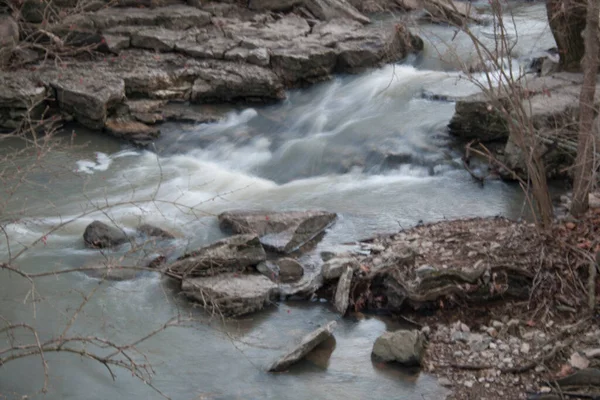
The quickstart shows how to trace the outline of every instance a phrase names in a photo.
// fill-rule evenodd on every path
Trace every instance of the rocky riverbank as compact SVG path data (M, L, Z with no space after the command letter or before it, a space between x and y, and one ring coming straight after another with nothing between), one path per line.
M165 6L144 8L120 7L102 8L96 11L76 13L45 27L44 31L65 49L91 46L89 51L77 51L74 57L62 57L54 62L40 62L38 53L33 52L33 60L17 70L0 72L0 84L4 89L0 95L0 130L14 130L28 118L34 121L61 117L139 144L148 144L160 133L154 124L171 119L189 119L199 122L213 121L215 116L164 110L167 103L202 104L228 102L269 102L282 100L285 96L284 89L329 79L335 73L355 73L406 57L409 52L421 50L423 43L421 39L412 35L403 24L376 24L345 2L326 2L320 7L315 6L302 16L298 9L255 4L250 9L233 3L213 2L191 5L174 1Z
M440 378L440 383L452 390L451 399L556 399L557 390L580 392L590 385L598 385L600 328L587 306L596 303L595 290L598 285L594 255L600 249L594 240L600 221L600 209L594 209L583 220L558 222L550 235L540 235L532 225L496 218L444 221L345 245L348 252L315 254L313 249L336 219L335 214L317 211L301 212L227 212L219 215L220 228L231 237L178 256L177 252L161 253L160 249L171 248L175 237L159 229L146 226L131 233L96 222L88 227L84 236L87 246L113 248L124 245L125 241L144 243L151 237L153 250L160 255L142 269L157 269L180 282L181 292L211 313L227 316L246 315L290 298L325 299L344 317L360 318L383 313L404 321L410 328L385 334L373 344L373 360L419 366ZM269 368L275 371L286 370L322 341L335 334L334 324L330 323L305 336ZM95 268L92 276L103 278Z

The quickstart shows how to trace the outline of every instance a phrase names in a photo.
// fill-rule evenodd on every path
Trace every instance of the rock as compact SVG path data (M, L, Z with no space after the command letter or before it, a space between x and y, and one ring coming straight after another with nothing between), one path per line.
M83 272L88 276L92 278L109 281L124 281L136 279L142 275L143 271L135 268L124 266L114 266L98 265L100 266L91 267L95 269L84 270Z
M94 221L88 225L85 230L83 236L86 246L93 248L109 248L118 246L128 241L127 235L120 229L116 227L110 226L100 221Z
M294 259L290 258L281 258L275 262L278 267L279 271L279 281L286 283L295 282L301 279L304 274L304 268L299 262Z
M280 100L286 97L282 83L274 73L267 69L255 65L224 62L213 62L198 70L198 77L194 82L191 94L191 102L206 102L210 100L229 101L243 99L250 101Z
M344 18L354 20L364 24L370 23L370 19L361 13L349 3L345 0L304 0L303 4L308 10L312 14L320 20L330 20L338 18Z
M441 386L448 387L453 386L453 384L448 378L444 377L440 377L438 380L438 384Z
M258 264L256 268L258 272L259 272L274 282L279 282L279 272L280 274L279 266L275 262L269 261L263 261Z
M475 333L470 335L467 340L470 349L474 352L480 352L487 349L492 340L491 337Z
M143 224L137 227L137 231L138 233L151 238L168 239L173 239L176 237L169 232L163 229L150 224Z
M527 343L522 343L520 348L520 352L523 354L529 354L530 350L530 345Z
M304 0L250 0L248 4L250 9L260 11L287 11L291 9L295 6L302 3Z
M336 321L330 321L330 322L314 331L302 338L299 344L290 349L286 354L273 363L268 369L269 372L278 372L286 369L293 364L299 361L307 355L312 350L321 343L330 338L336 325Z
M190 35L188 32L171 30L163 28L149 28L136 31L131 37L131 46L134 47L158 51L173 51L177 43L182 41Z
M173 6L150 8L128 8L108 7L96 12L82 15L76 15L67 19L66 24L74 23L82 25L90 24L98 30L102 30L113 27L120 26L142 26L163 27L168 29L181 30L185 30L191 28L199 28L210 24L211 20L211 14L197 8L183 5L173 5Z
M4 130L11 131L19 127L23 118L30 117L34 119L38 119L43 111L44 107L44 100L46 96L46 88L35 83L30 77L23 73L4 73L0 72L0 104L0 131Z
M216 242L206 247L201 248L189 254L184 255L168 267L169 271L183 277L200 276L211 276L228 272L241 272L248 267L254 266L266 260L266 254L257 236L250 234L243 234L230 237Z
M277 285L262 275L258 274L247 274L225 273L220 275L195 278L184 278L182 282L182 291L190 298L197 302L208 311L234 317L258 311L270 304L278 297Z
M305 83L312 83L328 79L336 66L337 62L337 53L335 49L323 46L320 43L301 38L294 42L294 47L288 47L276 48L271 50L271 65L275 73L282 79L285 84L292 86Z
M0 15L0 66L7 65L10 61L13 50L19 41L19 27L16 21L12 16L6 15Z
M588 368L590 364L590 362L586 357L582 355L578 352L574 352L570 357L569 362L572 367L576 369L581 370Z
M103 33L103 37L106 45L109 51L118 55L120 51L126 49L130 47L131 40L130 36Z
M72 115L76 121L91 129L100 129L104 127L110 110L125 99L125 81L119 77L117 73L103 73L102 71L81 69L60 71L52 70L39 76L42 81L54 89L57 103L62 111Z
M506 140L509 135L508 127L502 114L494 108L492 104L484 94L474 94L456 102L455 107L455 113L448 125L449 133L464 141L477 140L484 142L490 142L500 140Z
M392 360L407 366L420 365L425 351L425 339L422 333L418 331L403 330L399 330L394 332L386 332L377 339L373 348L373 355L382 360L388 362Z
M273 212L261 211L236 211L223 213L218 217L221 230L225 232L242 233L252 233L260 236L260 240L266 249L280 253L289 253L299 248L324 232L336 219L336 214L319 211Z
M241 47L235 47L224 54L224 59L237 62L245 62L256 65L264 67L268 67L270 62L270 56L266 48L249 49Z
M331 280L339 278L346 270L349 267L354 271L358 270L360 265L356 259L347 257L349 258L334 258L326 262L322 267L322 275L325 280Z
M130 142L141 145L147 145L159 136L160 132L158 128L149 126L141 122L118 118L119 119L108 119L105 123L105 130L113 136L124 139Z
M430 15L430 19L434 22L443 23L449 23L461 26L470 23L482 23L483 21L476 14L476 8L471 3L467 3L450 0L423 0L422 3L426 11Z
M352 280L353 274L353 269L348 266L342 274L339 279L335 294L334 305L336 309L342 316L346 313L349 303L349 298Z

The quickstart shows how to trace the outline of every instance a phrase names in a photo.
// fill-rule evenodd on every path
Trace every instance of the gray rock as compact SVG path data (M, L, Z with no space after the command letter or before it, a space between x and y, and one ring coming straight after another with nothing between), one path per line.
M261 11L286 11L291 9L295 6L302 3L304 0L249 0L249 8L254 10Z
M509 134L508 127L503 116L492 104L484 94L474 94L456 102L455 107L455 112L448 126L450 134L457 137L462 140L467 141L476 139L485 142L490 142L498 140L506 140Z
M190 33L183 31L179 31L162 28L148 28L146 29L142 29L134 33L131 37L131 46L134 47L158 51L174 51L176 44L182 41L186 38L190 36Z
M278 372L286 369L303 358L312 350L321 343L332 336L333 331L336 325L336 321L332 321L303 337L299 344L294 346L284 355L272 364L268 369L269 372Z
M258 272L259 272L274 282L279 282L279 272L280 274L279 266L275 262L271 261L263 261L258 264L256 268Z
M12 130L17 128L20 124L22 119L28 116L35 119L40 117L44 107L44 101L47 92L45 87L35 83L27 74L21 72L13 73L6 73L0 72L0 104L0 130Z
M252 233L260 236L261 243L269 250L281 253L290 253L317 237L335 221L337 214L319 211L274 212L262 211L234 211L222 213L218 218L221 230L225 232L242 233Z
M255 266L261 262L266 260L266 254L257 236L252 234L245 234L230 237L216 242L206 247L201 248L189 254L184 255L168 267L169 271L183 277L202 276L211 276L228 272L242 272L248 267Z
M277 285L262 275L258 274L242 274L226 273L221 275L196 278L185 278L182 282L182 291L191 299L195 301L208 311L214 313L220 313L226 316L239 316L258 311L275 301L278 296Z
M394 332L386 332L377 339L373 348L373 354L378 358L386 362L395 361L407 366L420 365L424 354L426 340L423 334L419 331L403 330L399 330Z
M108 119L105 123L105 131L113 136L124 139L133 143L144 146L150 143L159 136L160 132L158 128L149 126L141 122L118 118L119 119Z
M202 37L192 41L182 41L175 43L175 49L180 52L196 58L211 59L224 59L226 52L234 48L238 45L239 41L228 38L220 37Z
M10 60L14 48L19 41L19 27L16 21L12 16L6 15L0 15L0 66L8 64Z
M88 68L59 71L54 70L40 74L40 80L54 89L57 103L62 111L73 116L76 121L91 129L99 129L103 128L107 119L109 108L123 101L125 97L125 81L119 77L117 73L106 73L100 70L92 69L90 64Z
M304 273L304 268L299 262L294 259L290 258L281 258L275 262L279 269L279 278L281 282L287 283L299 281L303 277Z
M148 237L154 238L165 239L173 239L176 237L169 232L163 229L150 224L143 224L137 227L137 231L138 233Z
M184 30L190 28L197 28L208 25L211 21L211 15L197 8L183 5L174 5L172 6L153 8L124 8L108 7L97 12L88 14L83 16L78 16L75 22L81 24L82 17L88 18L94 27L101 30L117 26L155 26L173 29ZM70 20L65 23L72 22Z
M127 235L120 229L116 227L108 225L100 221L92 221L86 228L83 234L83 238L86 246L94 248L111 248L122 244L128 241Z
M249 101L281 100L286 97L283 86L278 77L270 70L255 65L213 61L202 66L195 70L197 78L194 82L191 94L191 101L201 103L212 100L230 101L243 99Z
M329 78L335 67L337 62L337 51L332 48L326 47L317 42L301 38L294 42L292 46L271 49L271 65L274 71L283 81L286 85L295 85L301 83L310 83L320 81Z
M349 304L349 297L351 286L353 274L353 269L350 267L346 267L345 271L342 274L339 279L335 294L334 305L336 309L341 315L345 315Z
M236 47L224 53L224 58L227 60L239 62L247 62L247 63L265 67L269 66L270 60L270 56L266 48L249 49L241 47Z
M104 33L103 36L105 42L110 52L117 54L122 50L129 48L131 43L131 37L123 35L111 34Z
M339 18L345 18L357 21L364 24L370 23L370 19L361 13L349 3L345 0L304 0L303 4L309 11L313 15L322 20L329 20Z
M331 280L339 278L345 271L348 266L354 271L358 270L360 265L356 259L347 257L348 258L334 258L326 262L322 267L322 275L325 280Z

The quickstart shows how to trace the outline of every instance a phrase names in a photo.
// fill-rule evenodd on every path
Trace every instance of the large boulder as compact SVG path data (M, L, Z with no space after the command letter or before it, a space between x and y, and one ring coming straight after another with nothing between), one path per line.
M198 303L210 312L222 314L226 316L238 316L258 311L275 301L278 296L277 285L261 274L247 274L227 273L222 275L194 278L184 278L182 282L182 291L190 298Z
M477 140L484 142L490 142L498 140L506 140L509 135L509 128L503 115L498 109L498 104L489 100L489 98L484 93L478 93L467 97L456 102L455 107L455 112L448 126L449 133L464 141Z
M118 73L103 72L92 68L91 64L78 68L61 70L51 69L40 74L40 80L53 89L58 105L62 111L73 116L76 121L91 129L99 129L103 128L111 109L113 109L125 99L125 83Z
M108 225L100 221L92 221L86 228L83 234L83 238L86 246L93 248L109 248L118 246L128 241L128 237L124 231L116 227Z
M183 277L211 276L228 272L232 272L236 273L244 271L248 267L255 266L266 259L266 254L257 236L253 234L244 234L230 237L216 242L206 247L201 248L191 253L184 255L167 268L170 272Z
M314 331L302 338L299 344L293 346L290 350L271 365L268 369L269 372L278 372L286 369L303 358L312 350L317 346L332 336L336 324L335 320L330 322Z
M393 332L384 332L376 341L373 348L373 355L382 360L387 362L394 361L407 366L420 365L424 354L426 340L424 336L420 331L412 330L400 330Z
M346 267L345 271L341 275L336 289L334 301L334 305L336 309L340 314L345 315L349 304L349 298L352 280L353 274L353 269L350 267Z
M324 232L337 218L336 214L322 211L302 211L280 212L258 211L234 211L222 213L218 218L221 230L225 232L232 232L238 234L254 234L260 236L260 241L267 250L282 253L290 253L311 241Z

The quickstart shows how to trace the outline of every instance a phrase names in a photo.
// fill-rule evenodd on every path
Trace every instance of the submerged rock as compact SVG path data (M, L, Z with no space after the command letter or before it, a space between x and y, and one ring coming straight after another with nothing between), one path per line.
M399 330L395 332L386 332L377 339L373 348L373 355L382 360L387 362L394 361L407 366L420 365L424 354L426 340L424 336L421 332L414 330Z
M255 211L235 211L222 213L218 216L221 230L225 232L232 232L238 234L254 234L260 236L260 241L268 250L280 253L290 253L314 239L328 228L336 219L336 214L322 211L303 211L281 212Z
M277 285L261 274L245 274L228 273L215 276L196 278L184 278L182 282L182 291L190 298L197 302L208 311L229 316L238 316L258 311L270 304L278 297Z
M175 237L173 234L163 229L150 224L143 224L137 227L137 232L145 236L153 238L166 239L174 239Z
M83 234L83 238L86 246L94 248L109 248L118 246L128 241L128 236L120 229L116 227L108 225L100 221L92 221L86 228Z
M168 267L169 271L184 278L195 276L211 276L223 273L232 272L242 272L248 267L255 266L261 262L266 260L266 254L257 236L250 234L233 236L216 242L208 246L199 249L191 253L184 255Z
M294 259L290 258L282 258L275 261L279 269L279 280L284 283L295 282L299 280L303 277L304 273L304 268L299 262Z
M332 336L333 331L336 325L336 321L331 321L319 329L318 329L303 337L299 344L293 346L290 350L271 365L268 369L269 372L278 372L286 369L303 358L318 345Z

